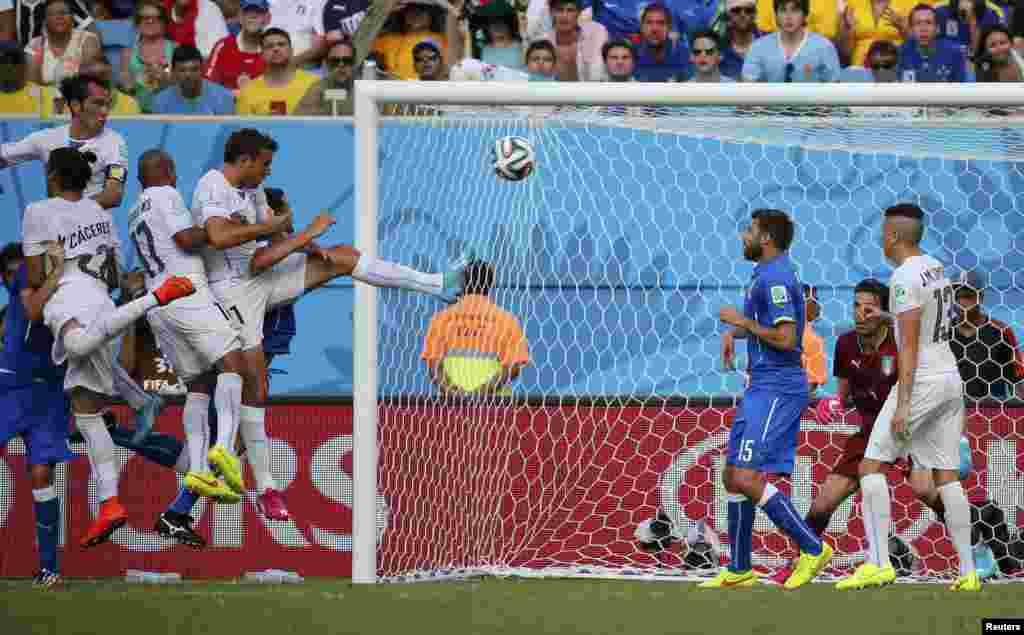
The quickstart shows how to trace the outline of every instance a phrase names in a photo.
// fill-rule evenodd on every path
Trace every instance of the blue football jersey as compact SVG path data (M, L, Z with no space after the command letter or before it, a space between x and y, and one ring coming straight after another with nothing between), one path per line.
M5 328L3 350L0 354L0 386L24 385L38 379L54 380L63 376L63 368L53 365L51 352L54 340L48 327L41 322L32 322L28 320L25 309L20 299L20 291L27 287L27 268L23 263L10 285L5 285L11 296L5 318Z
M783 351L768 345L752 335L747 340L751 388L762 388L784 393L807 394L809 387L801 362L803 333L805 324L805 306L801 284L787 255L783 254L774 259L756 265L744 304L744 315L764 327L773 327L784 322L793 322L796 326L796 349L789 351Z

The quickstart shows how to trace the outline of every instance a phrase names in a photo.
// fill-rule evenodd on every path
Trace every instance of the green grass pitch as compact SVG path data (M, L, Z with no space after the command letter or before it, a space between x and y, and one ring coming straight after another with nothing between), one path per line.
M938 585L897 585L882 589L840 593L827 584L813 584L792 593L773 586L729 591L698 590L694 584L575 580L485 580L468 582L354 586L344 579L309 579L302 585L263 586L224 581L192 582L169 586L139 586L116 581L68 581L62 590L47 592L34 591L27 580L0 580L3 616L0 632L6 635L159 635L166 634L271 635L333 633L397 635L481 635L594 634L615 633L645 635L660 633L823 635L934 634L980 633L981 617L1024 617L1024 584L987 585L980 594L955 594Z

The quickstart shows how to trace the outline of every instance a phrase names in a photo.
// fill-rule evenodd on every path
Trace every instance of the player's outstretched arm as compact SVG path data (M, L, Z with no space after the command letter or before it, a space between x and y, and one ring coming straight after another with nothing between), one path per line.
M205 227L195 226L175 233L173 237L174 242L178 248L188 253L193 253L198 251L210 243L208 233Z
M217 216L208 219L205 226L210 247L220 250L229 249L252 241L269 237L280 232L282 227L291 221L290 215L286 216L272 216L264 223L245 224L229 218Z
M252 275L257 275L272 267L285 258L294 253L305 248L337 222L333 216L326 212L321 212L304 230L260 248L254 254L250 263L250 271ZM280 218L283 216L276 216L273 218Z

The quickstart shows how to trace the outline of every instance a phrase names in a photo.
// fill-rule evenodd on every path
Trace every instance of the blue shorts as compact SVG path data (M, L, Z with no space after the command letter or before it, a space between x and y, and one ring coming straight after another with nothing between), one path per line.
M736 416L731 426L727 454L727 465L751 469L764 473L788 474L792 472L796 452L801 416L810 401L808 395L785 394L761 389L754 389L746 392L737 410Z
M47 465L72 460L77 456L68 448L68 434L70 415L70 404L63 390L63 381L57 381L33 383L0 391L0 446L5 446L14 436L21 436L26 444L28 465Z

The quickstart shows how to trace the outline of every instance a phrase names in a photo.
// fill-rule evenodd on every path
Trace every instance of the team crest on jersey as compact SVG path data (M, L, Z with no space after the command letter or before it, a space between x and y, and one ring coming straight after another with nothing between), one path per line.
M788 293L785 286L772 286L770 289L770 293L773 304L781 306L788 302Z
M895 361L893 356L889 355L881 356L880 364L881 372L886 376L891 376L894 370L895 365Z

